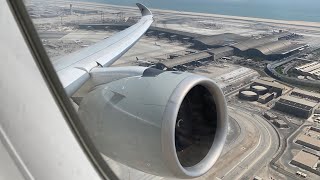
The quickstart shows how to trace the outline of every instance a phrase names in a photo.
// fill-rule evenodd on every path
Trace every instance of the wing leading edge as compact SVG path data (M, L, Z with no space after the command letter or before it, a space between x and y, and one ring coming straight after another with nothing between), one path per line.
M153 22L153 16L150 10L145 6L141 4L137 3L142 15L141 19L137 23L126 29L112 36L93 45L79 51L73 53L57 60L54 64L55 69L66 92L69 97L76 92L90 77L90 71L94 68L100 66L106 67L111 65L132 47L141 37L147 30Z

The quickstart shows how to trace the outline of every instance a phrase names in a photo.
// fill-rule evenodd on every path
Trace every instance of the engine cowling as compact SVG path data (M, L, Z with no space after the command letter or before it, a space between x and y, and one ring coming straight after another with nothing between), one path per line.
M211 168L219 157L226 139L227 131L227 108L223 94L219 87L210 79L200 76L184 72L177 72L149 70L141 76L128 77L96 87L83 98L78 111L81 120L89 135L99 151L114 160L144 172L165 177L191 178L201 176Z

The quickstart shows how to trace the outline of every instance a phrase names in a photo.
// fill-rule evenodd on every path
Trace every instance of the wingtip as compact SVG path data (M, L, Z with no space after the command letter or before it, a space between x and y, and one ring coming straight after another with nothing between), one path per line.
M136 4L140 10L140 11L142 15L142 16L151 15L152 15L152 12L144 5L140 3L136 3Z

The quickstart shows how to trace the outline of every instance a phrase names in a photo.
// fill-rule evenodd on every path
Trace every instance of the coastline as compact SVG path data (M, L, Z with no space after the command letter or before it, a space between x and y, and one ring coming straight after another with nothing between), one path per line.
M183 15L188 15L208 17L219 18L231 19L236 20L249 21L258 22L271 23L282 24L300 26L304 26L320 28L320 22L303 21L291 20L284 20L270 19L264 18L248 17L242 16L224 15L220 14L204 13L196 12L184 11L168 10L160 9L150 8L153 12L168 13L178 14ZM118 8L135 9L137 8L133 6L128 6L116 5L104 3L95 2L83 1L63 1L63 2L84 4L93 5L101 5Z

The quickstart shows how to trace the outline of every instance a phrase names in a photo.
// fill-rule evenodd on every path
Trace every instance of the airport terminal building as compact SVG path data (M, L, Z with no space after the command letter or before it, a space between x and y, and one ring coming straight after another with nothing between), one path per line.
M283 40L282 36L286 36L289 32L285 32L287 33L280 33L275 35L271 35L256 39L254 38L248 39L250 40L243 41L232 46L235 48L235 53L239 55L253 57L259 57L271 60L281 59L282 58L287 57L293 54L298 52L308 46L309 45L303 44L294 43L288 40Z

